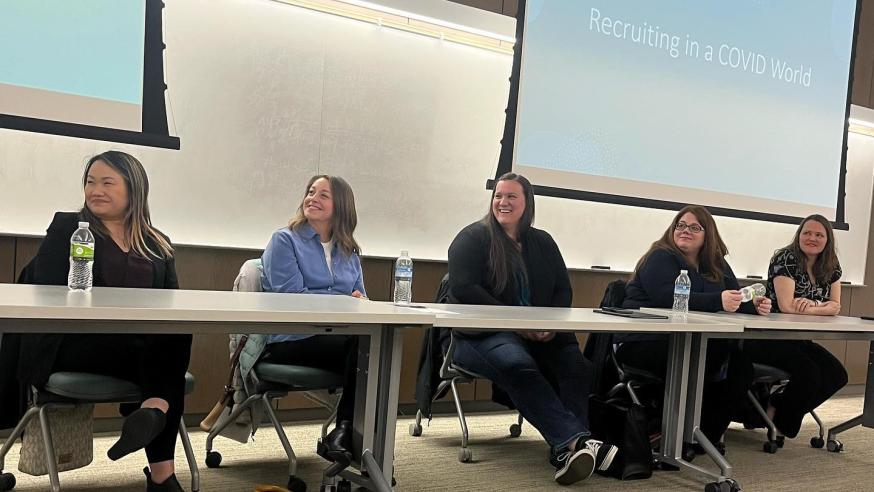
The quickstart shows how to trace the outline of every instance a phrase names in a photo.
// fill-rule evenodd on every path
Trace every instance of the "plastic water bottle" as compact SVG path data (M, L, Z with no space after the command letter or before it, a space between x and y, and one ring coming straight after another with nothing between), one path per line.
M412 293L411 289L413 276L413 263L407 251L402 249L401 256L396 260L395 267L394 304L409 304L411 301Z
M742 295L742 302L747 302L752 300L757 297L765 296L766 292L765 286L760 283L756 283L743 288L740 291Z
M68 286L70 290L87 292L92 288L93 278L92 271L94 259L94 255L95 239L89 228L89 222L79 222L78 228L71 237L70 242L70 265L68 277Z
M688 313L688 307L691 288L691 281L686 270L681 270L679 275L675 281L674 297L672 310L675 318L680 319L685 319Z

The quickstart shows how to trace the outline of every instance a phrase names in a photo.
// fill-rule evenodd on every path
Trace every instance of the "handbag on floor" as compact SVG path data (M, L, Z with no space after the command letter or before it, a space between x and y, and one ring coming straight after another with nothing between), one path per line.
M651 478L653 468L652 448L648 437L649 417L644 407L619 399L606 400L594 395L590 399L590 426L594 438L616 445L621 449L606 475L624 480L634 480Z
M84 404L71 407L52 408L48 412L49 427L59 472L80 468L90 464L93 458L93 404ZM31 419L26 426L23 435L18 468L21 472L31 475L39 476L48 474L45 449L40 420L38 416Z

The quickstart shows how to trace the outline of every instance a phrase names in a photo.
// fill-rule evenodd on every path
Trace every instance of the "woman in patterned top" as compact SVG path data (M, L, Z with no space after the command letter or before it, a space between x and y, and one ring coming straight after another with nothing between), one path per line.
M773 302L773 312L831 316L840 313L840 280L842 272L836 253L833 229L827 219L820 215L811 215L802 221L791 244L776 251L770 262L768 278L768 293ZM789 438L797 437L803 416L823 403L847 383L847 373L841 363L828 351L814 342L803 340L746 340L744 348L752 361L779 368L791 374L791 381L782 391L771 395L767 410L779 432Z

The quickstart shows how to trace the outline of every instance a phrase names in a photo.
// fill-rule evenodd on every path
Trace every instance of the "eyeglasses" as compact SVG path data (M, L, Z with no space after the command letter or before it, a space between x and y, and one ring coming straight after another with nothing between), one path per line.
M702 226L695 224L690 225L683 222L678 222L675 227L676 230L680 232L687 230L695 234L700 233L705 230Z

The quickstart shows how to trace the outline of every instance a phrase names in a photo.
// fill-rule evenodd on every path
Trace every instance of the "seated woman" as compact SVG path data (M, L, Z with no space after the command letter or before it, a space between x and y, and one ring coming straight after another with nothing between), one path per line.
M287 226L274 233L262 256L263 269L262 286L264 291L273 292L348 295L359 298L366 297L359 254L360 248L353 235L358 222L352 189L345 180L336 176L317 175L310 179L296 215ZM271 334L261 358L270 362L304 365L339 372L345 375L343 389L337 412L337 424L318 448L318 454L331 461L341 461L347 464L351 461L352 437L352 425L355 397L358 336Z
M689 310L712 312L721 311L769 314L771 303L767 297L757 297L750 303L743 303L737 280L725 258L729 251L720 236L713 217L705 207L687 206L676 215L663 235L638 262L631 279L626 288L625 308L655 307L660 308L671 308L673 304L674 284L681 270L687 270L691 282ZM752 379L752 365L743 355L737 342L732 340L712 340L708 343L706 366L707 381L704 386L701 419L701 430L711 443L718 444L734 415L737 406L746 402L745 396ZM623 363L660 375L666 374L668 343L666 335L644 334L624 334L613 337L619 345L616 357Z
M776 251L770 262L768 277L768 292L774 304L774 312L814 315L834 316L840 312L840 280L842 272L836 253L833 229L828 220L818 214L804 219L798 229L791 244ZM767 411L781 435L791 438L797 437L804 415L822 404L846 384L848 380L847 373L839 360L823 347L812 341L796 340L747 340L744 344L744 351L753 362L774 366L791 374L791 380L781 391L771 395Z
M192 339L191 335L88 334L22 334L18 358L17 377L22 384L43 386L53 372L67 371L84 372L111 376L131 381L141 387L144 398L137 409L127 415L119 439L107 452L114 461L144 447L150 465L144 471L147 478L147 491L183 491L174 474L174 454L177 434L184 405L185 374L188 367ZM95 239L93 286L171 289L178 288L173 251L170 240L151 224L148 202L149 185L145 170L137 159L123 152L109 151L93 157L88 161L83 178L85 204L78 213L56 213L36 256L25 269L23 280L29 283L51 285L66 285L69 268L70 240L80 221L87 221Z
M589 477L594 470L607 471L619 448L589 438L588 399L591 377L591 364L582 356L576 337L571 333L533 332L486 332L456 331L455 363L490 379L506 392L523 417L542 434L551 447L551 462L556 468L555 481L567 485ZM452 242L448 254L450 298L454 303L523 306L571 307L572 291L566 267L557 245L548 233L531 227L534 217L534 197L530 183L522 176L508 172L496 183L488 213L483 219L464 228Z

